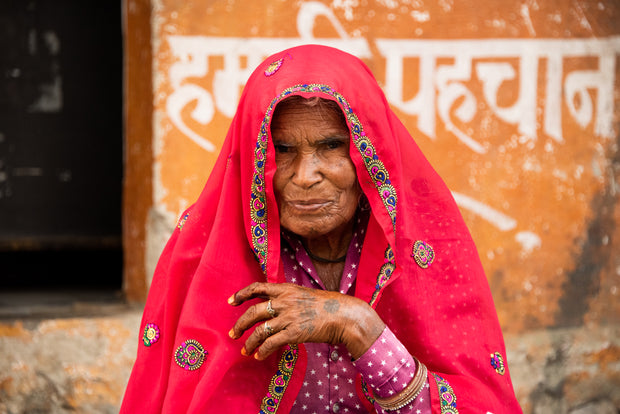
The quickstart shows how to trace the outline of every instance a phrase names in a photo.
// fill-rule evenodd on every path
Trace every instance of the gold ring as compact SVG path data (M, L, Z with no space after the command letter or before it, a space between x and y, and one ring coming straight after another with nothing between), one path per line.
M266 309L269 314L271 318L274 318L276 316L276 312L275 311L272 307L272 303L271 299L270 299L267 304L267 308Z
M274 332L272 327L270 326L269 326L268 322L265 322L264 325L264 331L266 332L267 336L271 336L273 333Z

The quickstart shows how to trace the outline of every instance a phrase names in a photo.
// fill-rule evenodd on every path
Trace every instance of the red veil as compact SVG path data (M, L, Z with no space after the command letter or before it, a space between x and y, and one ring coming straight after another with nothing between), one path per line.
M280 253L279 217L272 182L275 170L274 153L269 131L271 115L277 103L289 95L318 96L336 101L345 113L351 132L350 153L362 188L372 209L359 265L355 295L370 303L408 350L428 367L433 413L520 413L505 360L505 349L490 291L475 247L452 196L393 112L369 69L357 58L333 48L312 45L293 48L271 56L256 69L249 79L216 164L200 197L183 215L159 260L142 319L143 335L121 410L125 413L210 413L289 412L305 376L306 356L303 345L291 345L262 362L239 354L244 340L232 341L227 333L249 305L229 307L227 297L254 281L285 282ZM364 394L363 382L358 377L358 392Z

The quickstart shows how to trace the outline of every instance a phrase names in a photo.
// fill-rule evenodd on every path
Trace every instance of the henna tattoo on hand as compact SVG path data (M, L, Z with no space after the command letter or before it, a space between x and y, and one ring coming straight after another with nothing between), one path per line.
M324 304L323 309L327 312L331 314L337 313L340 307L340 304L338 300L334 299L328 299Z
M304 308L300 313L299 315L304 319L309 321L313 321L316 318L317 314L315 310L311 308Z
M316 298L312 295L307 292L303 292L300 299L298 300L298 304L302 310L299 314L303 321L300 325L301 329L306 332L307 335L311 335L315 328L314 323L317 316L317 313L312 306L317 302Z
M301 331L302 330L303 331L309 336L314 332L315 328L315 327L312 321L305 321L300 324Z

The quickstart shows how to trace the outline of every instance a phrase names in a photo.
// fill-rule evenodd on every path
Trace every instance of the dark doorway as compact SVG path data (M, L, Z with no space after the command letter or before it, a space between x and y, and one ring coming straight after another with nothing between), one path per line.
M0 2L0 289L102 288L120 289L122 281L121 210L123 154L122 31L120 2L108 1L96 2L49 0L8 0Z

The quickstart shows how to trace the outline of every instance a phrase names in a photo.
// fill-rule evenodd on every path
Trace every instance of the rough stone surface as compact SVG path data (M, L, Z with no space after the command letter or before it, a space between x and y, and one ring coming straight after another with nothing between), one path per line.
M134 309L110 316L58 319L0 321L0 410L0 414L37 413L63 414L68 413L117 413L137 349L141 309Z

